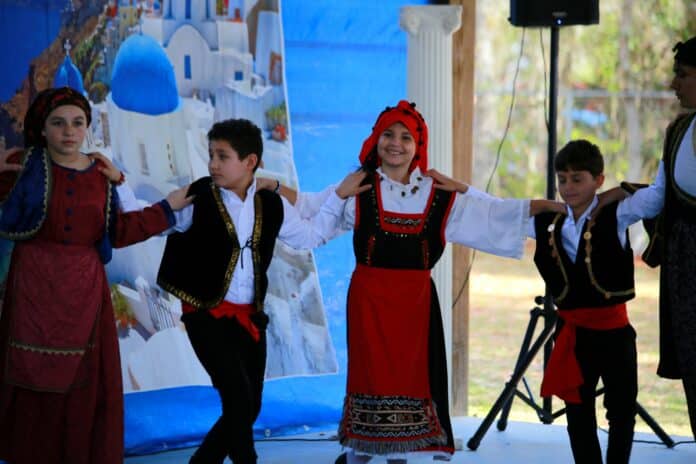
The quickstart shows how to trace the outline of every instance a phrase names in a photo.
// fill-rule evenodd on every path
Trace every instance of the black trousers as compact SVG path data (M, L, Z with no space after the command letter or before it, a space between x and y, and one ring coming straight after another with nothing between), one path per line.
M252 320L262 334L259 342L254 341L249 333L239 325L236 319L225 318L217 319L213 317L206 311L198 311L193 313L184 314L182 318L195 353L211 379L220 396L222 405L222 414L207 434L202 443L189 462L193 464L221 464L227 455L236 464L257 464L257 455L254 448L253 425L260 411L266 360L266 338L265 329L268 323L268 317L262 311L253 315Z
M605 390L603 403L606 410L606 417L609 423L608 447L606 460L607 464L627 464L630 458L635 424L637 389L637 355L635 338L637 334L631 325L622 328L607 330L578 329L575 351L585 383L580 388L581 404L566 403L567 427L574 459L576 464L602 464L602 455L597 434L597 423L595 406L596 390L601 377Z

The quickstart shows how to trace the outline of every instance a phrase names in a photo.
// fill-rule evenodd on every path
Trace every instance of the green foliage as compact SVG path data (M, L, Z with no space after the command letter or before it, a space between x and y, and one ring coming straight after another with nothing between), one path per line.
M269 129L273 129L279 125L287 128L287 112L285 102L283 102L280 104L272 107L268 109L265 113L267 123Z
M597 144L605 156L606 187L613 186L622 180L649 181L653 178L660 158L665 127L677 113L678 107L669 87L672 76L673 45L696 34L696 3L691 0L652 0L649 6L641 0L603 0L600 4L600 25L561 27L559 37L559 85L557 143L558 149L570 139L585 138ZM500 161L492 183L492 193L505 196L539 196L545 194L547 135L542 110L546 103L543 98L547 93L550 30L511 28L500 9L486 2L478 2L482 17L478 24L477 51L477 94L486 96L477 100L477 118L485 121L488 132L477 134L476 163L488 179L509 107L512 82L524 33L524 46L516 87L517 95L509 132L501 150ZM574 116L579 111L606 117L606 122L593 125Z

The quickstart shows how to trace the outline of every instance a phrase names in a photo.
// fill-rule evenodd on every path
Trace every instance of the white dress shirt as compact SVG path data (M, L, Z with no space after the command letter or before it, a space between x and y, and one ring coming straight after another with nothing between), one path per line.
M690 195L696 197L696 136L694 129L696 117L690 124L675 154L675 165L674 180L678 188ZM657 174L653 182L649 187L638 190L631 196L639 199L635 206L635 211L647 217L653 217L660 213L664 205L666 182L665 163L661 160L659 164Z
M626 248L626 230L632 224L642 219L653 217L658 213L653 212L655 200L653 195L638 195L638 192L642 192L645 188L619 202L616 212L617 220L617 236L622 246ZM565 251L571 260L575 262L580 241L585 223L596 207L598 203L598 197L595 195L594 199L585 211L575 220L572 209L566 205L567 215L563 223L561 230L562 244ZM534 225L535 220L530 221L529 237L536 238Z
M457 193L445 226L445 240L494 254L507 257L522 258L529 220L529 200L496 198L470 187L466 193ZM433 184L432 178L424 176L417 167L410 175L408 184L402 184L392 180L382 173L381 169L376 170L381 176L381 199L384 210L397 213L419 214L425 211ZM311 217L318 211L318 207L332 194L336 186L330 186L318 193L300 193L295 206L303 217ZM355 221L355 197L350 197L346 201L341 222L332 234L334 236L353 228Z
M245 245L252 237L255 216L254 197L256 190L256 181L254 180L248 189L244 200L230 190L220 189L222 200L234 225L240 246L243 246L228 289L224 299L235 304L249 304L254 302L254 270L251 249ZM297 210L281 196L284 214L278 237L282 242L295 249L310 249L322 245L331 237L330 233L335 229L341 217L344 201L333 193L325 196L324 201L319 205L317 214L310 219L301 218ZM176 223L172 231L184 232L192 225L193 204L179 211L175 211Z

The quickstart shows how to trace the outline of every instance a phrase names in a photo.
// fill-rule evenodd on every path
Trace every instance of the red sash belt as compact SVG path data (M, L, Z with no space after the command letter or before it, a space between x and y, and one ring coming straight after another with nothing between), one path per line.
M239 324L250 334L254 341L258 342L260 339L260 333L257 327L249 317L257 310L253 304L236 304L224 300L218 305L208 310L214 318L219 319L224 317L231 318L236 318ZM195 307L183 302L182 303L182 310L184 314L196 311Z
M580 327L598 330L606 330L624 327L629 324L625 302L610 307L574 309L572 310L558 310L558 316L565 322L557 336L552 353L545 369L541 390L541 397L548 397L554 395L570 403L580 403L579 387L583 384L584 380L575 354L576 336L576 328Z

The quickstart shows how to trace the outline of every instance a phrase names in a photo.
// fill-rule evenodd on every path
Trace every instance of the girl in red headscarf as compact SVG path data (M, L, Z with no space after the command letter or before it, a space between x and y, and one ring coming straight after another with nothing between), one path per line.
M116 185L123 175L102 155L85 155L79 152L91 120L90 104L82 95L66 87L40 92L27 112L24 123L25 149L0 153L0 236L15 241L0 319L0 458L14 464L46 463L57 464L121 464L123 460L123 403L118 345L109 288L104 268L111 256L111 248L137 243L174 225L173 211L186 206L185 189L177 190L159 203L140 212L119 213Z
M339 431L340 442L350 451L340 456L337 462L365 463L374 455L384 455L392 463L404 462L410 452L420 452L447 459L455 452L449 410L444 335L438 298L430 273L449 241L503 256L521 258L528 228L528 217L544 210L564 211L561 204L545 200L503 200L486 195L427 168L428 127L413 103L400 101L396 107L387 108L379 116L371 134L364 142L360 155L361 167L369 173L365 180L373 188L346 200L343 215L343 230L353 230L353 246L357 264L351 280L347 307L348 349L347 388ZM327 194L328 189L320 194L300 194L296 205L305 216L312 216ZM283 187L280 192L295 196Z

